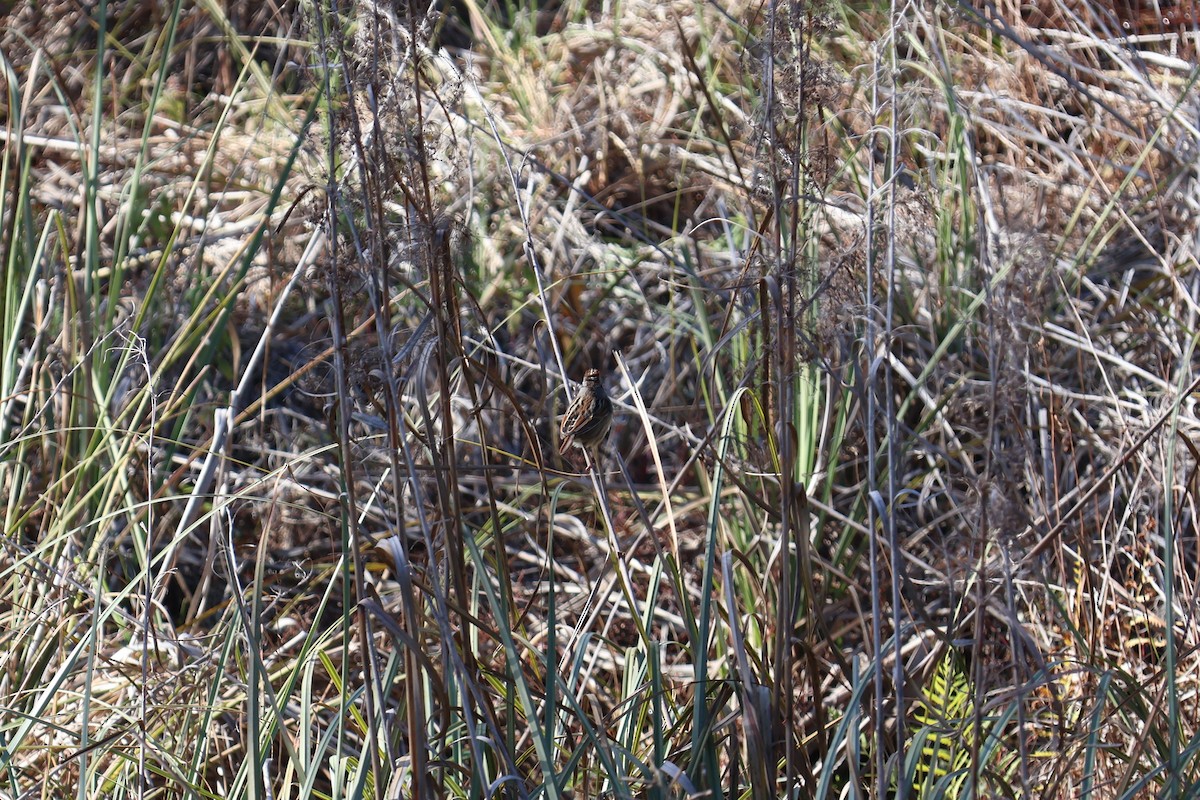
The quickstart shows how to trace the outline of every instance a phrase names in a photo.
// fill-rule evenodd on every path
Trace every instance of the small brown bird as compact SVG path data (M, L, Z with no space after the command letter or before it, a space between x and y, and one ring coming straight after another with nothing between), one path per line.
M598 369L591 369L586 372L582 388L575 398L562 420L560 430L561 442L559 451L561 455L565 455L572 444L588 450L595 448L605 440L611 428L613 411L612 404L603 387Z

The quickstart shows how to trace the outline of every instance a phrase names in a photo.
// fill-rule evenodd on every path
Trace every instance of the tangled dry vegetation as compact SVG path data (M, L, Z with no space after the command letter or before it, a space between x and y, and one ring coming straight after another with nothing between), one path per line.
M0 796L122 797L1189 797L1197 780L1196 465L1196 76L1192 7L1052 1L997 6L661 3L408 6L401 4L36 3L3 3L3 276L0 291L0 486L6 499L0 567ZM618 407L612 436L597 461L557 454L557 419L586 368L599 368Z

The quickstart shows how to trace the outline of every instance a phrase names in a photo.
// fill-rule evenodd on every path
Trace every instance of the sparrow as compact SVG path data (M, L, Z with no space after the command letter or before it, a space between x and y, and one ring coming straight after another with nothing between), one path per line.
M560 431L561 442L559 450L560 454L565 456L572 444L590 450L601 444L607 437L611 427L613 411L612 404L601 383L599 370L591 369L585 373L583 386L568 409L561 422Z

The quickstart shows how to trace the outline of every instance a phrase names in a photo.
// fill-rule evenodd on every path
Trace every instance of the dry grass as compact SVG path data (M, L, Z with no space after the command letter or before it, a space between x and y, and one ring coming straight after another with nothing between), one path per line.
M722 6L692 2L551 5L534 11L467 0L444 17L417 7L161 4L130 1L84 10L76 4L12 3L0 40L5 75L0 312L0 486L6 498L0 576L0 797L434 797L1189 797L1197 778L1196 469L1196 153L1194 36L1163 31L1139 4L1110 19L1101 8L1048 0L1026 8ZM601 368L618 407L612 438L596 463L557 455L557 418L587 368Z

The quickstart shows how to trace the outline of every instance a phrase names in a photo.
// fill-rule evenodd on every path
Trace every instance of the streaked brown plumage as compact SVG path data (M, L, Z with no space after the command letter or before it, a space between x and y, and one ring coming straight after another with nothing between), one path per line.
M589 369L585 375L583 386L575 398L562 420L560 430L561 442L559 450L561 455L565 455L572 444L588 449L594 448L603 442L611 428L613 410L612 404L603 387L598 369Z

